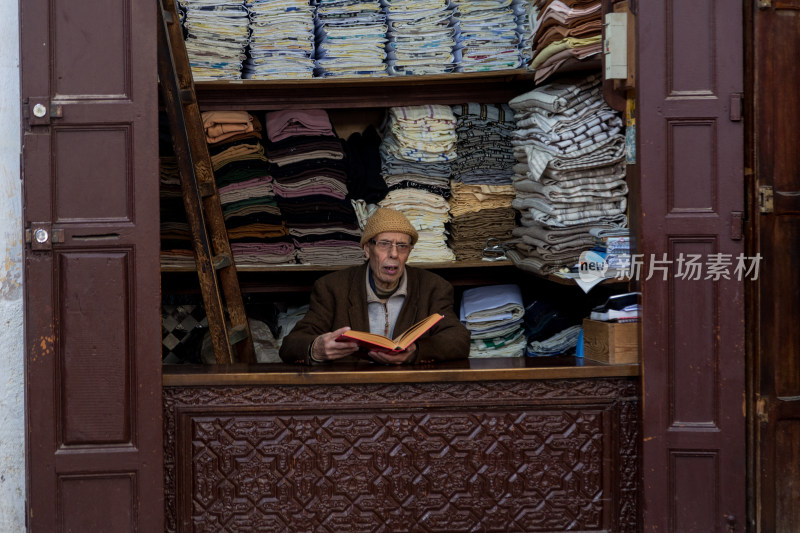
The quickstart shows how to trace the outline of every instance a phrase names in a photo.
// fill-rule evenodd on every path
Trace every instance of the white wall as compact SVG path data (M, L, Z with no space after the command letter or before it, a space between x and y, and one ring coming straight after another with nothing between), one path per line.
M22 263L22 223L20 167L19 52L18 4L16 0L0 2L0 125L0 228L0 533L24 531L25 470L24 455L24 379Z

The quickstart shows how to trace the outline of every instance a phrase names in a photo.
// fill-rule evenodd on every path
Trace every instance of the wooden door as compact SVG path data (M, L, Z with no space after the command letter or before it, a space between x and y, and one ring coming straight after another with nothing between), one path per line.
M640 172L639 249L645 264L641 274L643 298L643 522L645 531L688 533L744 531L746 475L744 395L745 383L743 280L736 273L738 258L744 252L742 236L744 137L741 107L743 84L743 33L741 4L718 0L670 0L662 2L638 2L637 28L638 42L638 153ZM701 269L689 271L687 261L691 258Z
M800 120L800 72L797 55L800 45L800 0L778 2L760 2L762 9L754 9L754 66L756 181L755 200L759 202L758 187L772 188L773 206L765 205L764 213L756 214L756 249L763 257L756 298L757 312L754 318L759 327L753 330L757 334L753 382L755 387L755 513L756 531L775 533L792 533L800 531L800 331L798 324L800 313L800 161L798 124Z
M156 39L155 2L92 0L27 0L20 2L22 74L24 222L30 241L25 250L27 521L30 532L154 532L163 530L163 505L160 350Z

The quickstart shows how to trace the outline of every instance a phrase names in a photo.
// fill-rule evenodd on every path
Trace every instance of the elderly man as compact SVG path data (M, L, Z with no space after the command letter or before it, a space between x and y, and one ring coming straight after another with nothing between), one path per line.
M433 313L440 313L445 317L401 353L387 353L370 351L366 354L375 362L395 365L467 358L469 351L469 332L460 322L453 308L453 289L449 282L432 272L405 266L409 255L418 238L418 233L402 213L388 208L378 208L367 222L361 240L367 260L365 264L334 272L317 280L312 291L308 313L285 338L280 349L280 356L286 362L312 364L340 360L351 361L356 359L353 355L359 348L356 343L336 340L345 332L351 329L375 333L391 338Z

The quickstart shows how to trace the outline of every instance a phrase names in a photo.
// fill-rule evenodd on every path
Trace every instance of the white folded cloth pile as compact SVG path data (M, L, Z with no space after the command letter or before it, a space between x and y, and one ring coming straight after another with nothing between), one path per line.
M469 72L503 70L520 68L521 63L520 48L521 34L512 0L452 0L455 7L454 18L458 21L456 35L456 48L460 53L459 71Z
M512 8L515 14L520 40L519 47L521 59L521 66L527 68L533 56L533 39L534 37L533 28L538 12L535 4L527 0L512 0Z
M207 80L240 79L242 75L242 64L246 57L246 50L249 40L249 12L243 1L207 0L181 0L181 4L186 13L183 23L187 33L185 44L194 80Z
M243 79L291 79L312 78L315 66L314 55L314 10L307 0L246 0L245 4L250 12L250 32L248 56L243 65Z
M387 17L387 62L389 75L441 74L455 71L457 63L454 53L456 29L453 19L453 7L449 0L380 0Z
M508 255L521 268L541 273L549 273L561 268L574 266L582 251L590 249L595 241L588 231L592 228L623 228L627 226L627 187L625 176L623 121L603 100L600 75L592 75L543 85L510 101L509 106L514 109L517 126L512 141L517 162L513 179L516 195L511 205L521 213L520 224L513 233L520 240Z
M524 354L526 343L524 331L524 308L520 287L515 284L504 284L471 288L463 292L460 309L460 320L470 332L471 336L469 357L474 358L505 357L520 357Z
M386 75L386 53L387 29L386 16L378 0L315 0L316 8L315 24L316 32L316 41L317 77L357 77Z
M450 220L448 200L450 193L450 163L456 156L455 118L450 107L441 105L390 107L384 129L384 135L380 148L382 168L381 173L389 188L389 193L378 205L402 211L419 233L419 239L408 262L437 262L454 260L455 256L446 243L447 233L444 225Z

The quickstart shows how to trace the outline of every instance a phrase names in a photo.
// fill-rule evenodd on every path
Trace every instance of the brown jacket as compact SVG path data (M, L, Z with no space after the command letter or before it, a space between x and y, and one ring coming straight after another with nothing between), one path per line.
M287 363L311 364L308 348L317 336L345 326L361 331L369 331L366 289L366 270L368 266L364 264L328 274L317 280L311 294L309 311L283 340L280 350L280 357ZM394 330L398 334L433 313L441 313L445 317L416 341L417 347L416 357L413 363L461 359L468 357L470 335L454 311L453 288L451 284L439 276L428 271L406 266L408 294L398 317ZM354 357L348 357L339 361L354 361Z

